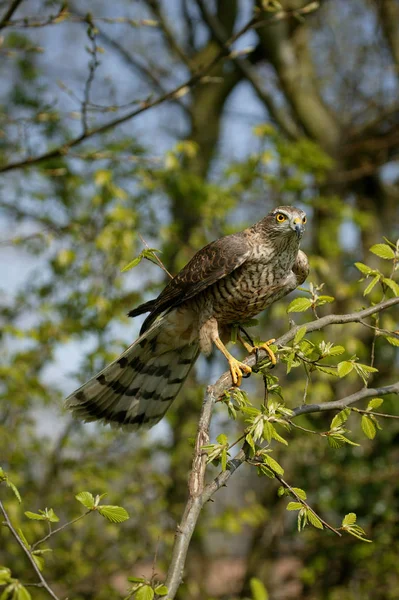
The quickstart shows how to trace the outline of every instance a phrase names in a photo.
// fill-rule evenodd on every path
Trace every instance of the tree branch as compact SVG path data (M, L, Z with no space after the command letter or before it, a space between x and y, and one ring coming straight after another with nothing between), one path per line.
M189 482L189 495L185 510L181 521L176 530L175 539L170 566L165 584L168 589L168 599L173 600L182 580L184 567L190 541L202 508L206 500L203 494L206 463L207 454L201 448L209 442L209 427L212 414L212 410L216 400L215 389L218 386L209 386L207 390L201 410L195 445L194 457Z
M327 326L334 324L358 323L361 324L362 319L385 310L399 304L399 297L395 297L363 310L356 312L340 315L328 315L306 324L306 333L317 331L323 329ZM283 346L293 339L298 330L303 327L303 325L294 327L288 332L276 340L275 344L279 346ZM251 357L252 361L248 360L248 364L252 365L256 359L255 357Z
M208 26L212 35L221 48L242 74L251 84L258 97L266 107L273 121L278 124L284 133L291 139L297 139L299 136L299 130L295 123L288 113L277 107L272 97L261 85L258 75L248 59L234 55L226 45L227 36L222 25L216 16L211 13L207 8L204 0L196 0L204 20Z
M217 64L225 57L225 51L223 50L213 57L211 61L197 70L189 79L172 90L163 94L151 102L146 101L142 102L140 107L132 111L125 115L108 122L98 127L85 132L56 148L40 155L11 163L0 168L0 173L9 172L21 168L36 165L46 160L63 156L67 154L70 149L91 138L99 134L104 133L152 108L170 100L174 100L178 97L183 95L190 89L202 81L200 80ZM257 18L253 18L227 41L225 45L230 46L240 37L255 25Z
M293 418L303 414L336 410L340 411L360 400L371 397L376 397L389 394L399 394L399 382L387 386L376 388L364 388L353 394L342 399L321 404L303 405L294 409L294 413Z
M174 599L183 577L183 573L190 541L203 506L220 488L224 486L237 469L247 460L246 452L242 449L227 463L227 469L214 478L208 485L204 485L206 461L206 455L202 450L203 445L209 442L209 428L213 407L217 399L232 383L230 372L225 372L214 385L208 387L202 407L196 439L192 470L189 482L189 498L180 525L177 527L171 562L165 584L168 588L168 598ZM399 382L379 388L364 388L353 394L336 401L328 402L323 404L303 405L294 409L293 419L306 413L340 410L360 400L370 397L391 394L399 394ZM342 324L351 322L360 323L366 317L382 311L399 304L399 298L393 298L358 312L341 315L329 315L306 324L307 332L319 330L331 324ZM296 332L304 325L295 327L274 342L279 346L284 345L294 338ZM257 359L253 355L242 361L251 366L255 366Z
M6 525L15 539L26 555L40 581L40 586L43 587L54 600L59 600L58 596L57 596L49 586L47 582L40 571L33 558L31 553L22 540L13 526L8 516L8 514L2 502L0 500L0 509L3 514L5 521Z
M24 0L13 0L3 16L0 21L0 30L1 30L6 27L9 21L14 13L22 2Z

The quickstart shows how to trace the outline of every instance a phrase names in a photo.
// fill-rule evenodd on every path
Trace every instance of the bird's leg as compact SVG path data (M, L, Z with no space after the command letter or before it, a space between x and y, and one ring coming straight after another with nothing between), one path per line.
M239 387L241 384L243 373L250 374L252 371L251 367L237 360L227 349L219 337L220 336L215 336L213 341L217 348L221 351L228 361L233 382L234 385Z
M276 357L274 353L270 348L270 344L274 343L275 339L273 338L265 342L264 342L257 346L252 346L243 339L239 332L237 338L247 351L247 352L251 354L255 352L260 348L264 349L267 353L273 366L276 365L277 361Z

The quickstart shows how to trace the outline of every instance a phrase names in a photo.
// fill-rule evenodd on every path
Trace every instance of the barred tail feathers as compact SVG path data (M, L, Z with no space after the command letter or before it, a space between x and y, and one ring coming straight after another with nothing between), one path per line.
M161 318L141 336L118 358L67 398L66 407L71 410L74 416L85 421L101 420L114 426L129 429L136 429L141 426L152 427L162 418L175 398L188 375L199 354L198 343L181 345L178 339L168 336L168 347L165 347L165 338L162 334L163 319Z

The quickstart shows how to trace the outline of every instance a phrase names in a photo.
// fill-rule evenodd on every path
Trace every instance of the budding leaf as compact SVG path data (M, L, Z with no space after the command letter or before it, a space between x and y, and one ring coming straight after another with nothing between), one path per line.
M264 585L260 579L254 577L250 579L250 585L251 593L253 600L269 600L269 595Z
M143 255L140 255L134 259L121 269L121 272L125 272L135 267L140 263L143 258Z
M357 517L355 513L350 513L346 515L345 516L342 522L342 526L344 527L352 525L357 522L356 521Z
M154 596L154 590L148 585L144 585L138 589L135 595L135 600L153 600Z
M95 501L93 495L87 491L84 491L79 493L75 496L75 498L88 509L94 509L95 505Z
M378 282L380 279L379 275L376 275L371 281L365 289L363 293L364 296L368 295L372 290Z
M307 516L309 521L315 528L322 529L324 528L322 523L320 519L310 510L307 511Z
M331 424L330 429L333 429L341 426L342 424L346 422L351 412L351 408L345 408L336 415L334 417L332 420Z
M399 347L399 338L389 336L385 338L391 345Z
M301 312L305 311L311 307L312 305L312 300L307 298L301 297L302 298L297 298L292 301L289 305L287 309L287 313L294 312Z
M399 285L393 280L389 278L383 278L383 282L394 292L395 296L399 296Z
M353 369L354 367L353 363L349 361L343 361L339 363L338 362L337 368L339 377L342 378L349 374Z
M156 587L155 588L155 593L160 596L164 596L168 594L168 589L166 585L162 584L161 584Z
M2 566L0 566L0 585L3 585L9 582L11 578L11 571L9 568Z
M45 516L40 514L34 513L30 511L27 511L24 513L29 519L34 520L47 520Z
M298 331L296 333L293 342L295 344L299 343L300 339L301 341L302 339L306 333L306 325L300 327Z
M376 434L376 427L371 417L367 416L368 415L363 415L361 421L361 425L362 429L366 436L370 439L374 439Z
M395 253L393 249L389 246L386 244L374 244L370 249L371 252L381 258L391 260L395 258Z
M303 505L299 502L289 502L286 508L286 510L290 511L299 510L303 508Z
M383 403L383 399L381 398L374 398L368 402L367 410L372 410L380 407Z
M356 268L362 273L366 275L370 274L372 271L372 269L366 265L362 263L358 262L356 262L355 265Z
M269 466L273 471L279 475L283 475L284 474L284 470L280 464L277 461L267 454L265 454L263 458L265 464Z
M98 512L109 521L115 523L120 523L128 519L129 515L127 511L124 508L117 506L108 505L98 506Z

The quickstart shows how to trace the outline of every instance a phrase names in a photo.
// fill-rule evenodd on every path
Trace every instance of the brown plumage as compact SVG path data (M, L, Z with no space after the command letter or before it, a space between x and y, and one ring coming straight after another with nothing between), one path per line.
M283 205L270 212L265 218L244 231L220 238L201 249L179 273L171 280L158 297L131 311L128 315L135 316L149 312L142 326L139 338L116 360L67 398L66 405L75 416L86 421L101 420L112 425L132 428L154 425L162 418L179 391L200 352L209 354L214 343L228 359L234 383L239 385L243 372L250 372L250 368L236 360L226 349L223 342L228 340L232 324L249 319L277 300L292 291L306 279L309 270L307 256L298 248L306 220L303 210Z

